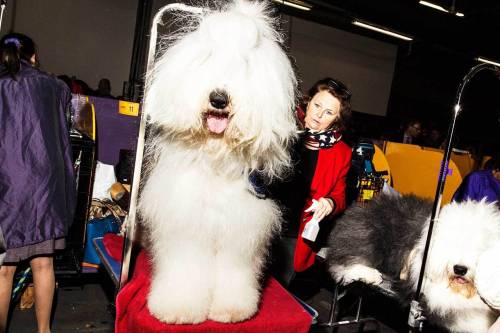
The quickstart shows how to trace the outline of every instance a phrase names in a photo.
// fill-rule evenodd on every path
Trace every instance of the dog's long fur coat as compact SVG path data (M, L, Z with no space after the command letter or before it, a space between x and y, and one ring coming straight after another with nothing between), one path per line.
M148 173L139 198L139 209L151 246L153 274L147 306L154 316L167 323L197 323L210 319L222 322L238 322L252 317L258 310L260 291L259 279L271 237L280 229L280 211L275 203L267 199L259 199L248 177L253 172L267 179L280 176L290 165L289 147L296 134L294 115L296 81L291 64L281 47L282 38L274 28L274 20L263 2L234 1L210 12L189 16L188 25L157 63L146 92L145 109L151 125L159 129L148 144Z
M385 277L394 282L394 287L403 303L407 304L408 298L416 289L429 222L431 207L430 203L411 195L395 196L381 195L369 203L367 207L356 206L347 210L344 216L336 222L329 239L328 262L330 273L337 282L345 284L358 280L371 284L380 284ZM495 204L489 204L484 201L480 202L469 201L462 203L452 203L444 207L435 226L424 278L423 291L423 303L425 307L425 314L429 320L454 332L486 332L497 316L482 300L476 289L474 282L478 260L483 253L500 242L500 213Z

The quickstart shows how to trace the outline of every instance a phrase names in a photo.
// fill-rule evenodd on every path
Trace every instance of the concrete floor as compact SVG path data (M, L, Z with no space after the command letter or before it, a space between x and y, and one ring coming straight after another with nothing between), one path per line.
M112 308L109 304L109 300L105 292L100 284L93 283L83 285L83 287L60 287L58 290L58 297L52 329L52 333L67 333L72 332L93 333L110 333L114 331L113 326L114 320ZM14 333L32 333L36 331L36 325L34 308L27 310L20 310L18 304L13 312L9 332ZM328 290L324 289L306 301L311 305L319 312L319 321L327 321L329 308L330 304L331 294ZM339 333L357 332L357 326L348 326L338 329ZM310 332L315 333L332 332L332 329L317 327L313 327ZM381 323L382 331L380 332L389 333L397 332ZM374 324L368 324L365 328L364 332L375 332Z
M59 282L55 299L52 329L52 333L69 333L73 332L92 333L110 333L114 332L114 312L111 303L113 296L113 287L104 272L80 279L76 282L63 281ZM31 333L36 332L36 323L34 307L26 310L20 310L18 303L14 309L13 309L8 333Z
M403 322L404 314L398 307L392 308L393 304L392 300L381 297L375 298L371 296L367 296L363 301L360 314L360 318L377 318L376 320L367 322L361 331L368 333L375 332L378 324L381 333L385 333L408 332ZM303 300L318 312L317 323L327 323L329 318L333 293L333 281L317 277L313 280L310 276L302 280L299 276L288 288L298 297ZM337 321L345 321L354 319L357 311L358 298L354 295L347 294L342 297L337 306L339 311ZM336 332L343 333L358 332L360 328L359 324L352 324L348 325L343 325L335 329L314 324L310 331L312 333L327 333ZM392 313L387 317L375 310L379 309L384 309L382 312ZM380 314L385 322L379 319Z
M63 333L80 332L89 333L93 332L106 333L114 331L114 313L112 305L113 291L113 285L104 272L81 279L81 283L69 283L61 281L58 289L52 328L52 333ZM408 332L405 323L407 313L391 300L371 296L365 299L362 315L376 317L382 333ZM318 311L320 323L328 321L332 292L328 286L320 286L316 281L299 279L298 283L289 287L295 294ZM36 331L34 308L20 311L18 303L12 313L9 330L10 333L32 333ZM340 314L343 319L350 319L356 314L355 297L346 296L341 303ZM358 326L351 325L338 328L336 332L343 333L358 332ZM331 328L312 326L310 333L319 333L334 332ZM362 332L376 332L374 323L368 323ZM435 330L426 330L431 333Z

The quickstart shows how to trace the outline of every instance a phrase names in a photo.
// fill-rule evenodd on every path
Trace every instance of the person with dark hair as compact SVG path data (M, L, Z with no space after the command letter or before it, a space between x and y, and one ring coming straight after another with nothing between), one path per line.
M13 79L16 80L16 76L21 69L21 66L23 62L31 63L31 66L38 67L38 61L34 42L28 37L22 34L16 33L12 33L3 37L0 44L2 58L1 60L3 67L0 73L3 76L7 74Z
M453 200L459 202L469 200L474 200L478 201L485 199L489 202L500 201L500 153L497 153L489 162L488 167L484 170L475 171L466 176L459 187L454 194Z
M405 126L401 140L402 140L402 143L419 145L422 141L423 126L421 121L417 119L412 119Z
M28 261L32 269L34 286L35 309L39 333L50 332L49 324L55 286L53 256L54 250L64 248L65 244L64 238L72 221L76 195L69 137L65 119L65 110L70 104L71 95L66 85L61 81L36 68L37 56L35 44L29 37L18 33L10 33L0 39L0 119L3 128L0 134L0 159L2 166L0 170L0 227L4 234L6 249L4 262L0 269L0 332L5 332L14 274L19 262Z
M295 152L297 163L294 175L289 182L285 182L277 192L278 199L285 207L285 218L288 223L288 228L285 232L290 244L281 244L287 248L281 256L289 255L290 248L294 245L293 271L298 272L304 271L314 265L316 254L324 244L331 224L332 217L344 211L346 207L345 190L347 173L350 167L351 157L351 149L342 139L342 134L351 115L351 93L343 83L331 78L326 78L317 82L309 91L311 95L304 112L302 107L297 108L297 117L300 129L300 138L296 145ZM303 237L305 226L311 221L319 230L317 236L312 238L307 236ZM277 266L283 266L283 262L277 262ZM290 267L284 269L289 272ZM288 262L285 258L280 260ZM284 280L291 278L287 276Z
M73 76L70 79L70 87L71 93L75 94L84 95L94 95L93 91L86 82Z
M306 97L307 102L305 104L306 110L312 99L318 93L325 90L340 102L338 115L335 119L335 121L330 124L337 132L342 133L346 129L347 125L350 120L352 115L350 99L351 97L351 93L345 85L340 81L327 77L316 82L308 91L308 97ZM304 118L306 114L303 110L303 108L299 108L296 115L303 126L305 120Z
M424 129L422 136L422 140L421 141L423 146L428 147L442 149L444 148L444 134L436 125L432 124L428 127Z
M57 78L64 82L64 83L69 87L67 88L71 90L71 78L67 75L58 75Z
M110 80L106 78L102 78L98 83L98 87L96 91L95 90L95 95L99 97L110 98L114 99L115 97L111 95L111 84Z

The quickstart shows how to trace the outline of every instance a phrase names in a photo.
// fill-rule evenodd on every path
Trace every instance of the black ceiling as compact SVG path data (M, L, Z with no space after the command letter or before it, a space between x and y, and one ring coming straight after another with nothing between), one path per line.
M433 3L464 13L464 17L459 17L418 4L418 0L303 0L314 7L309 11L303 11L280 5L279 9L283 13L324 24L398 45L398 53L388 110L388 116L398 121L414 117L440 122L446 127L452 110L458 85L470 68L479 63L474 59L478 56L500 61L500 1L472 0L428 0ZM491 72L478 75L471 83L464 100L463 122L458 124L462 127L463 137L468 136L469 141L489 141L498 149L500 142L500 80L495 79ZM384 27L413 37L413 41L408 42L353 26L351 22L355 18Z
M500 30L500 1L490 0L458 0L454 1L436 0L429 0L434 3L450 9L454 6L455 10L464 13L465 17L459 17L421 5L415 0L308 0L307 2L313 5L312 11L306 12L288 9L282 6L283 10L293 15L376 38L399 43L399 41L390 37L386 38L377 33L368 32L363 29L352 26L351 22L353 18L358 18L414 37L413 43L422 43L471 57L481 56L500 60L500 44L497 37Z

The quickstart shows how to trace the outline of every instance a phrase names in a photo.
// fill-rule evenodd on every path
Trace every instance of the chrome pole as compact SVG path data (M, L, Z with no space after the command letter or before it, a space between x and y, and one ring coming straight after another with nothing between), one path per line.
M422 308L420 304L420 300L429 248L431 243L433 228L438 219L446 178L448 171L448 165L450 160L457 118L461 110L461 102L463 91L472 78L478 73L484 70L490 70L498 72L499 68L491 64L484 63L475 66L464 76L458 88L453 109L453 113L445 143L445 153L440 168L438 181L426 240L420 271L417 288L412 301L408 318L408 326L412 329L422 330L425 319Z
M3 19L5 8L6 8L7 0L1 0L0 3L0 30L1 30Z
M144 111L144 102L150 85L151 75L154 65L157 45L158 25L163 23L162 18L165 12L170 11L182 11L198 13L202 12L202 8L188 6L183 4L175 3L160 8L153 18L149 42L149 46L146 73L146 87L141 110L141 117L137 144L133 178L131 192L129 211L126 221L126 228L123 248L122 251L122 263L121 267L119 289L121 289L127 282L129 278L132 255L132 251L135 239L137 218L136 214L137 206L137 202L143 162L145 137L147 120L147 116Z

